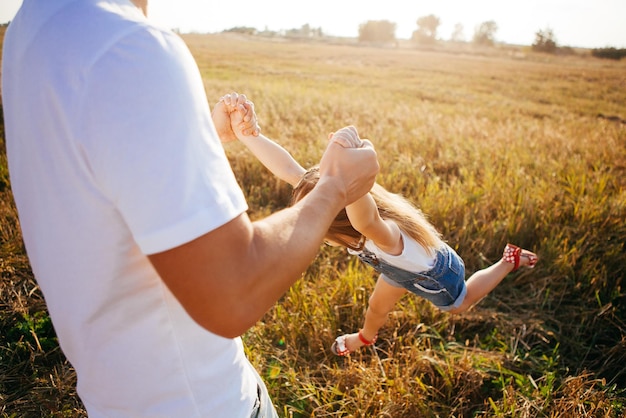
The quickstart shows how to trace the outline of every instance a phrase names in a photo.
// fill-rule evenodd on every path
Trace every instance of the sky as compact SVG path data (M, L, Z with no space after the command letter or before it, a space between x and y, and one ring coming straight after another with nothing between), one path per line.
M532 45L537 31L551 29L558 46L601 48L607 47L626 48L626 0L423 0L307 0L237 0L232 2L208 0L149 0L149 17L159 24L185 32L213 33L236 27L251 27L276 31L299 28L306 24L313 28L321 28L323 33L336 36L357 37L359 25L371 20L386 20L396 24L396 38L409 39L413 31L417 29L417 18L433 14L441 20L436 35L441 39L450 39L456 25L461 23L465 40L471 40L476 27L485 21L495 21L498 28L495 34L495 41L523 45ZM23 0L0 0L0 23L10 22Z

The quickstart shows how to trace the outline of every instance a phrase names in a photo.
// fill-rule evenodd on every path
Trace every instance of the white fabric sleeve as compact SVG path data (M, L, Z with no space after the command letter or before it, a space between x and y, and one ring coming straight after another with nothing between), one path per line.
M154 30L129 33L103 51L85 73L85 95L78 111L82 114L81 142L84 146L85 158L103 196L120 211L134 238L144 253L149 254L173 248L196 238L226 223L247 210L245 199L231 168L213 125L202 81L196 64L185 44L176 34Z

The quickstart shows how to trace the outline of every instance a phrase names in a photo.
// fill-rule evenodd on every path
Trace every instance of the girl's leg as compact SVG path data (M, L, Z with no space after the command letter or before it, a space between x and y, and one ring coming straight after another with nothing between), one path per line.
M514 270L516 266L514 262L507 261L503 258L491 266L476 272L466 281L467 293L466 297L461 305L457 308L448 312L455 313L461 313L467 310L476 303L492 291L510 272ZM521 250L518 260L518 265L533 267L537 260L536 254L526 250Z
M513 265L500 260L493 265L482 270L476 272L466 281L467 293L463 303L457 308L450 311L452 313L461 313L467 310L489 293L514 269Z
M368 341L373 341L377 335L379 330L385 323L388 315L400 299L408 290L392 286L379 276L373 292L370 297L363 326L361 331L361 336ZM359 337L359 332L338 337L338 339L345 338L345 346L349 352L356 350L363 346L364 342Z

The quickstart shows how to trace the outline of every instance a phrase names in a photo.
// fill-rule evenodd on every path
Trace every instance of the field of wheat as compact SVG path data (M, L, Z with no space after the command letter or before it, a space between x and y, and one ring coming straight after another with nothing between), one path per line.
M507 241L532 249L540 258L538 266L511 274L494 291L463 316L448 315L411 294L400 301L382 330L376 345L344 358L334 356L329 348L336 335L359 330L376 275L339 248L324 247L298 283L243 337L249 357L264 378L281 417L622 417L626 412L626 295L623 285L626 268L626 62L602 60L583 55L562 57L504 50L424 51L405 47L378 48L348 44L310 43L219 35L183 35L199 65L210 105L230 90L244 93L253 101L264 133L286 147L305 167L319 161L329 132L350 124L375 145L381 166L378 182L415 202L464 260L470 272L497 261ZM0 413L2 417L86 416L74 389L75 373L60 351L42 297L30 271L12 198L4 148L4 131L2 123L0 165ZM240 143L228 143L225 147L234 171L249 201L251 218L256 219L288 205L291 187L275 179Z

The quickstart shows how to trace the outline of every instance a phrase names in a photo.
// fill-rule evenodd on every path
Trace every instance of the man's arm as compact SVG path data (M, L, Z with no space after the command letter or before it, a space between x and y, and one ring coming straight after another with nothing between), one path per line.
M193 241L167 251L148 256L166 284L196 322L210 331L222 336L232 338L242 334L261 318L264 314L302 274L313 260L330 225L339 210L367 193L373 185L379 167L372 147L348 148L331 141L320 163L320 180L312 192L295 205L252 223L245 214Z

